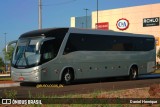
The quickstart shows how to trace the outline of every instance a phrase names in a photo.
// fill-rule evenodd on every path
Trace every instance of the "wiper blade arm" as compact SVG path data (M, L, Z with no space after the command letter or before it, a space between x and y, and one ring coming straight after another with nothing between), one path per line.
M20 53L19 57L18 57L16 62L15 65L16 67L22 57L23 53Z
M28 65L28 60L27 60L25 52L24 51L24 56L27 67Z

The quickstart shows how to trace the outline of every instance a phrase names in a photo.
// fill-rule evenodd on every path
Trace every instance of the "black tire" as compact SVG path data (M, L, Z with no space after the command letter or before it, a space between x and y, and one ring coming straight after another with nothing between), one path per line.
M138 77L138 71L137 67L131 67L129 76L129 80L136 80Z
M62 83L68 85L69 83L70 85L73 80L73 76L74 78L73 74L74 73L69 70L71 69L66 69L68 70L65 70L62 76Z

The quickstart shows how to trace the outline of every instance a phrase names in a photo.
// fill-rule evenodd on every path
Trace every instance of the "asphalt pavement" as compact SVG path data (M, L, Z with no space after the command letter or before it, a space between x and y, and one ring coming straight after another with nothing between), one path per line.
M156 78L160 78L160 74L149 74L145 75L141 75L140 74L139 79L151 79L154 78L152 79ZM7 83L0 83L0 87L15 87L20 86L20 82L10 82L12 83L9 82ZM0 78L10 77L10 74L0 74Z

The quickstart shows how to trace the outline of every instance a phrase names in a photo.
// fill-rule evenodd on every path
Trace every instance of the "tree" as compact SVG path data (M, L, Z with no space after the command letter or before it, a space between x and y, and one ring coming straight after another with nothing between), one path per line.
M4 67L4 62L1 56L0 58L0 68Z
M160 49L159 47L157 54L157 58L160 59ZM158 60L157 65L159 66L160 65Z
M8 48L8 52L6 54L6 48L3 49L3 53L5 58L6 58L6 61L11 61L12 56L14 49L14 48L11 44Z
M160 49L158 49L157 56L160 60Z

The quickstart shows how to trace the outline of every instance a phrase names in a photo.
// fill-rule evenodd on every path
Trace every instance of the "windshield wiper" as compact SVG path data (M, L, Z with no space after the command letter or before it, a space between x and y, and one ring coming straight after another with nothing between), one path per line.
M24 56L27 67L28 67L28 60L27 60L25 52L24 51Z
M17 63L19 63L19 62L22 57L23 53L21 53L17 56L19 56L17 59L16 63L15 64L16 67Z

